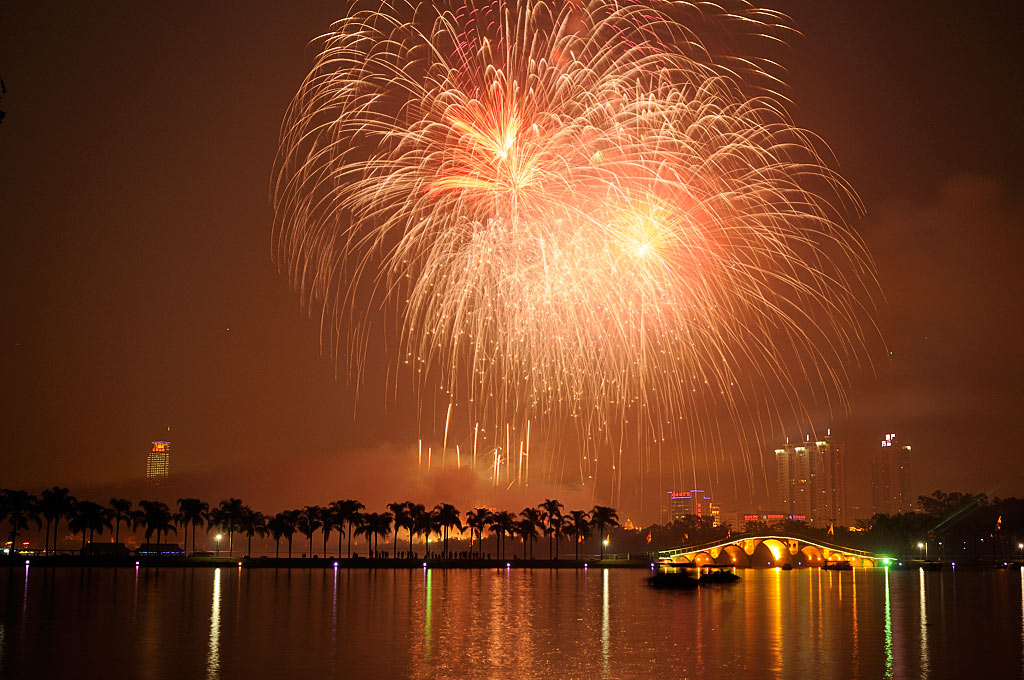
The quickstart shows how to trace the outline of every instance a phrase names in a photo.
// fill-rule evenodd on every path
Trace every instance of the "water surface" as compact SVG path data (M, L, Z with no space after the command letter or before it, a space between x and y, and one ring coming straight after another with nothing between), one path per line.
M573 678L926 678L1021 677L1024 654L1024 571L891 572L880 568L848 572L745 570L739 584L679 592L653 590L644 583L645 571L624 569L554 570L399 570L187 568L100 569L18 567L0 570L0 677L153 678Z

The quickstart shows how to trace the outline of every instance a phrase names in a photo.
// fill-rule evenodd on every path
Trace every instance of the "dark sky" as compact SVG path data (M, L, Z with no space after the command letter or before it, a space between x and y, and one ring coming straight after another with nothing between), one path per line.
M417 435L414 413L391 407L372 383L355 400L331 359L320 355L319 331L271 260L268 183L283 111L311 62L307 43L345 12L345 3L54 3L7 3L0 12L0 76L6 84L0 139L0 222L3 226L0 486L33 488L58 483L103 500L107 491L137 492L149 439L173 439L175 483L160 494L238 495L268 510L355 495L374 505L406 495L434 504L447 495L460 504L485 500L466 478L413 480L410 452ZM1024 81L1024 6L1010 2L766 2L791 16L802 32L785 56L796 123L822 135L867 208L854 224L876 259L883 296L877 318L886 343L872 349L873 365L852 370L849 414L832 417L833 433L848 447L851 502L868 506L868 460L883 432L895 432L915 446L914 492L943 488L1024 496L1022 314ZM797 436L807 424L789 424Z

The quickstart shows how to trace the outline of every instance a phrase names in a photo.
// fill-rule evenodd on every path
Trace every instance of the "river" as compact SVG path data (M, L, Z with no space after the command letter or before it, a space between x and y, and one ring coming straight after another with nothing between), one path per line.
M1024 570L927 572L861 568L852 572L745 570L738 585L700 587L697 591L659 591L646 586L643 569L538 570L143 568L53 568L17 566L0 572L0 677L151 678L575 678L1021 678L1024 649Z

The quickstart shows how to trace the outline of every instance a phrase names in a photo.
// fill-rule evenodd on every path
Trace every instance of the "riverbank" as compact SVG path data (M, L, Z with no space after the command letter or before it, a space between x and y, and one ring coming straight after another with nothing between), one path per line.
M151 556L127 557L62 555L46 556L15 555L0 557L0 566L119 568L150 567L209 568L229 567L246 568L370 569L421 569L425 566L429 568L456 569L585 569L593 567L608 568L651 568L651 560L647 558L574 560L570 559L547 560L533 559L445 559L435 558L423 559L329 558L315 557L311 558L235 557L226 556L212 557Z

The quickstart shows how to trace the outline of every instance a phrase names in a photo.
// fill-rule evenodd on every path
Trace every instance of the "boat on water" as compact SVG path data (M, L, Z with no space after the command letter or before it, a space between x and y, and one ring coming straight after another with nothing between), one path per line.
M826 562L821 568L822 570L837 571L851 571L853 568L850 562L842 560Z
M686 570L671 571L665 570L659 570L647 579L649 585L656 588L665 589L689 589L696 588L699 584L699 580L690 575Z
M711 584L728 584L738 582L741 578L732 571L727 568L713 569L701 575L698 580L700 585Z
M650 586L658 588L679 589L690 589L705 585L728 584L738 582L740 578L731 567L714 567L692 568L664 567L659 569L647 579Z
M789 563L788 563L781 565L780 569L784 571L788 571L793 569L793 565Z

